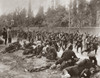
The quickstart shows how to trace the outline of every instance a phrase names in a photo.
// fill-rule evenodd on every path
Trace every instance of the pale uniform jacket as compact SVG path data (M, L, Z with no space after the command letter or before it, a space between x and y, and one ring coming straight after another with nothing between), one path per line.
M10 29L8 29L7 32L7 36L8 38L12 38L12 33Z

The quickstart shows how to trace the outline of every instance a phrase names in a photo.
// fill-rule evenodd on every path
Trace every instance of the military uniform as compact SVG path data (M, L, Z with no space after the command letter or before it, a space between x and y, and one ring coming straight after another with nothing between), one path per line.
M86 69L91 69L89 68L94 67L93 63L88 59L85 59L78 64L74 66L69 67L65 69L71 76L71 77L76 76L80 76L83 70Z
M69 66L73 66L74 65L76 61L75 62L75 58L77 58L77 57L73 51L71 50L66 50L62 55L61 59L57 60L56 64L55 62L56 65L61 64L61 68L60 69L62 70L67 67ZM69 60L70 60L70 61L69 62ZM65 62L65 63L64 64L64 62Z

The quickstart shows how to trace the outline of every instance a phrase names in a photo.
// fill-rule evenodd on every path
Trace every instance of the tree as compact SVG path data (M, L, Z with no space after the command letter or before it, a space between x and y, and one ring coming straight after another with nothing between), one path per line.
M49 8L48 7L48 11L46 13L46 18L45 18L47 26L51 26L49 27L54 26L54 21L55 17L54 19L56 12L56 10Z
M89 8L90 6L91 16L91 22L93 27L96 26L97 13L98 9L99 11L100 5L100 0L92 0L90 1L90 5Z
M78 27L81 28L79 27L84 27L89 26L91 17L91 12L89 7L89 3L85 0L74 0L73 2L72 15L71 14L72 19L71 17L72 22L72 26Z
M27 12L25 8L22 9L22 10L18 8L16 9L15 10L13 13L14 26L24 26L26 23L26 12Z
M78 4L79 2L78 7L78 19L79 27L83 27L84 25L85 16L84 18L86 10L87 1L85 0L78 0Z
M25 22L26 16L26 9L25 8L21 10L20 15L20 23L22 26Z
M45 18L43 17L45 17L44 12L44 11L43 7L40 7L38 12L35 18L35 25L40 27L43 26L43 22Z
M58 26L67 27L68 25L68 21L69 23L68 18L68 13L65 7L64 6L60 6L60 4L56 10L57 14L56 12L56 16L55 21L56 19L55 23L56 21L56 26Z
M78 9L77 5L78 7L77 0L75 0L73 1L72 14L72 26L73 28L75 26L76 28L78 21L77 17L78 19L78 14L77 10L78 12L77 7Z
M68 26L68 12L67 12L65 7L64 6L60 6L60 5L55 9L53 9L49 8L46 14L46 22L48 26L53 27L57 27L61 26L65 27Z

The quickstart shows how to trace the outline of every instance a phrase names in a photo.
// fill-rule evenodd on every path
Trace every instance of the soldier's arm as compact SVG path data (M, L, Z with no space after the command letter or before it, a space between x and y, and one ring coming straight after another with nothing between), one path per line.
M75 55L74 51L71 58L74 59L72 58L77 58L76 53Z
M61 59L57 60L55 64L58 65L58 64L62 64L62 63L64 60L64 58L59 58Z

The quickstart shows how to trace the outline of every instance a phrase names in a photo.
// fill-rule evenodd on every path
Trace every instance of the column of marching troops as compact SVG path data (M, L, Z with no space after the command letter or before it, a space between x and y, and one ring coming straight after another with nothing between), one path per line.
M29 31L27 32L23 31L19 31L19 32L15 34L17 34L17 41L13 43L12 43L1 52L4 53L12 53L18 50L23 50L23 55L30 55L31 53L31 57L36 56L38 58L45 57L51 61L54 60L55 62L54 64L50 64L44 67L38 68L34 68L30 70L27 71L31 72L40 71L50 68L51 69L58 69L63 72L62 75L63 76L67 78L75 76L80 76L80 78L90 78L92 74L97 73L99 68L98 63L96 57L98 50L99 42L99 38L93 35L86 33L80 34L79 31L77 31L73 33L62 32L58 32L40 31ZM80 60L82 59L78 58L73 50L74 49L78 50L77 51L77 53L79 53L83 54L85 52L87 53L88 59ZM63 52L62 56L58 58L58 56L57 54L62 48ZM25 43L27 42L22 40L28 40L29 42L30 43ZM23 45L20 44L21 41L23 41ZM80 47L81 51L79 49ZM93 53L94 51L95 53L95 54Z

